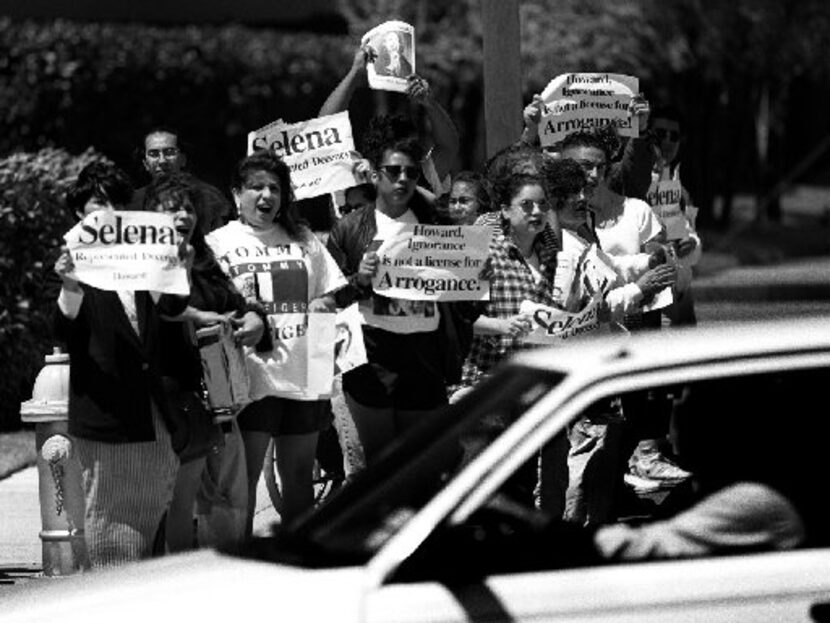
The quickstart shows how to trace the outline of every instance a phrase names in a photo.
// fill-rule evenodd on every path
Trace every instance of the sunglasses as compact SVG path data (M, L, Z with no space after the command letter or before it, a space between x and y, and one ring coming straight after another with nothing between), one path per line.
M530 214L537 208L543 212L549 211L552 207L550 203L546 201L535 201L527 199L515 204L511 204L512 207L518 207L522 209L525 214Z
M655 136L661 140L668 140L674 142L678 142L680 138L680 134L679 131L672 130L658 129L660 128L654 130Z
M157 149L151 149L146 151L146 157L149 159L159 159L162 155L168 158L173 158L179 154L179 149L176 147L167 147L169 148Z
M476 199L474 197L464 196L459 197L455 197L449 198L448 203L450 205L459 204L457 205L465 206L473 203Z
M417 180L420 176L419 168L414 166L390 165L379 165L379 170L393 180L398 180L403 173L408 180Z

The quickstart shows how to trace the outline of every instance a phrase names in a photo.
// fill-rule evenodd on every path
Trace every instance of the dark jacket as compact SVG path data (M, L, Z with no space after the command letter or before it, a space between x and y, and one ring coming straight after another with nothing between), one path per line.
M55 335L66 343L70 359L69 413L69 433L77 437L113 443L154 441L155 436L150 405L152 399L166 416L167 406L161 383L160 314L179 315L187 306L187 297L162 295L158 303L154 303L149 293L140 291L135 294L139 329L138 335L132 328L117 293L98 289L82 284L84 296L77 318L67 319L55 304L54 315ZM61 280L53 272L49 282L50 293L56 302L61 286Z

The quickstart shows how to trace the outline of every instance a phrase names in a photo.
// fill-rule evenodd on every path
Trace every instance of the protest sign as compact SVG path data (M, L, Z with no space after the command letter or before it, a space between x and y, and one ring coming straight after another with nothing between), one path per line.
M592 332L599 328L599 313L603 298L602 292L597 292L583 309L577 312L571 312L525 300L520 305L520 313L528 315L531 319L533 328L523 341L533 344L549 344Z
M375 51L375 57L373 61L367 64L367 75L370 88L377 90L383 90L401 92L407 92L407 77L415 72L415 44L414 27L403 21L388 21L370 30L361 38L361 46L369 46Z
M334 114L289 125L279 120L248 134L248 155L259 149L268 149L284 160L289 167L296 199L304 199L337 191L362 183L353 173L355 147L348 112Z
M557 76L547 86L541 95L546 107L539 126L540 141L543 147L554 145L564 139L570 133L615 123L621 136L638 137L638 126L629 112L629 105L633 96L637 94L639 89L638 78L620 74L598 73L571 73Z
M492 230L484 226L447 226L418 224L401 226L397 234L388 237L377 250L380 262L378 270L373 279L373 287L375 292L384 296L401 299L430 301L489 300L489 282L479 277L487 257Z
M251 399L255 400L268 395L285 395L302 396L304 400L328 397L331 393L335 366L334 361L336 334L335 313L286 313L267 315L268 329L272 335L273 345L272 351L261 353L252 348L246 348L246 356L251 383Z
M335 369L335 375L341 374L368 362L362 330L362 318L356 302L336 314Z
M681 201L683 197L683 190L679 179L667 179L653 182L647 194L647 199L657 217L665 229L668 241L688 238L690 231L689 224L681 207Z
M557 253L557 268L554 276L553 291L553 298L565 311L576 312L585 308L597 293L605 294L612 288L617 276L607 255L594 243L571 251L564 250ZM563 243L567 250L575 236L566 230L563 233Z
M186 268L179 258L179 249L182 236L176 231L173 214L139 211L127 211L99 210L88 215L64 235L74 266L73 277L82 282L103 290L149 290L172 294L185 295L189 293L189 287Z

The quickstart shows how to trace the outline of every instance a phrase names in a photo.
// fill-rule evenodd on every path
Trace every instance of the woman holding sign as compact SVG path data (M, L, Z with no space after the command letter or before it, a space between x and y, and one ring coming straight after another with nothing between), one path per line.
M76 265L66 246L54 266L54 278L48 285L56 298L55 331L66 342L71 361L69 389L69 428L81 467L85 504L84 537L92 568L110 566L150 556L158 526L170 502L179 461L172 447L167 421L168 405L162 386L162 343L160 335L160 313L176 316L185 309L188 297L147 291L105 290L79 282L75 277ZM97 163L86 166L67 195L67 205L79 218L98 210L123 209L133 193L127 177L112 165Z
M156 177L146 189L144 209L177 214L180 233L188 239L193 249L190 273L191 293L188 308L179 321L163 322L161 328L164 348L166 385L171 388L201 392L203 373L199 353L193 338L194 329L224 324L242 346L255 346L262 337L264 326L262 309L256 304L246 302L227 275L221 269L205 240L198 216L204 215L204 195L190 177L176 172ZM190 458L180 455L181 462L166 523L166 539L169 552L182 551L193 547L194 503L198 508L198 545L235 549L244 540L247 512L247 477L241 433L235 418L221 423L222 444L214 448L206 448Z
M239 417L246 453L249 499L248 531L252 526L256 488L269 440L273 438L276 445L276 465L282 486L282 521L288 522L313 505L312 471L319 432L327 421L332 367L314 374L310 354L315 350L308 333L314 314L334 311L333 293L347 284L337 265L313 233L298 222L293 210L293 195L288 165L270 152L258 151L240 161L233 173L232 190L240 218L211 233L207 239L221 265L247 300L259 303L265 310L273 348L247 350L247 359L253 402L242 411Z

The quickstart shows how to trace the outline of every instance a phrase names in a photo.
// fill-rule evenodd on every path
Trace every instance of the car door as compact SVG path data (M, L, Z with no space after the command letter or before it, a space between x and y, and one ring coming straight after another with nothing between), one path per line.
M364 612L367 621L666 621L829 621L830 595L829 525L820 490L810 490L811 474L826 474L828 457L822 453L830 428L822 400L830 375L826 354L791 353L780 356L748 357L613 376L562 397L549 417L526 424L523 435L510 430L498 441L515 433L504 448L495 442L480 457L481 461L499 453L481 479L444 519L368 596ZM561 554L586 537L570 527L558 532L504 541L505 530L514 535L535 522L533 508L510 504L511 480L558 434L564 434L560 419L573 422L598 402L634 391L673 391L679 451L694 463L702 481L715 488L729 486L732 481L763 480L788 493L811 532L807 549L770 552L723 549L695 559L609 562L605 559L571 566ZM678 515L658 516L653 521L671 522ZM690 511L699 500L689 499L681 511ZM384 577L385 570L375 568L377 578ZM550 568L544 568L549 551Z

